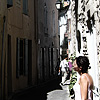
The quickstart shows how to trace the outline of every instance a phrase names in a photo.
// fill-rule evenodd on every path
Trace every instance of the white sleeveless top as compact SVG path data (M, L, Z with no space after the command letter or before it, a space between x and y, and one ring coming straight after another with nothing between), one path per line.
M73 88L75 92L75 100L81 100L81 95L80 86L78 82L76 82ZM92 90L90 88L90 83L88 78L85 74L84 77L85 75L89 83L88 88L88 99L86 100L92 100Z

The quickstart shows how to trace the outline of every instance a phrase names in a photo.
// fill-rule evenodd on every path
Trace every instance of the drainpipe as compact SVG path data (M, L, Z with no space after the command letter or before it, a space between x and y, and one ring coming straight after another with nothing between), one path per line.
M3 75L2 76L3 72L2 69L3 71L3 56L4 44L4 39L5 27L5 15L3 18L3 27L2 40L2 45L1 58L1 100L3 100L3 86L2 81L3 83L3 77L2 79Z

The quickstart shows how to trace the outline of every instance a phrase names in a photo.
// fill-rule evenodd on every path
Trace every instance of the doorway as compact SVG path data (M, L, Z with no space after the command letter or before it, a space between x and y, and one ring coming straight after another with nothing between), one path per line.
M12 70L11 57L11 37L12 36L8 35L8 49L7 56L8 54L7 59L7 84L8 96L11 95L12 91Z

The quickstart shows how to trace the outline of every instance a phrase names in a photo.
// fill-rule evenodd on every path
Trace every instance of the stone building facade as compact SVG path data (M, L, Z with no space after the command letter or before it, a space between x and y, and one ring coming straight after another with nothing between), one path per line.
M71 42L70 42L73 46L73 51L70 53L72 53L76 52L75 53L76 56L83 55L88 56L90 63L91 68L89 70L90 75L93 77L94 85L93 95L94 99L92 100L99 100L100 98L100 1L98 0L71 0L71 16L72 14L71 21Z
M57 64L59 57L59 47L60 39L58 25L58 11L56 9L55 4L56 0L50 1L52 0L43 0L45 1L41 0L38 0L37 14L38 18L37 27L38 27L37 32L38 33L37 36L37 40L38 44L37 48L38 64L37 62L38 66L38 83L40 84L46 80L50 80L50 78L52 79L56 74L57 76L57 72L56 70Z
M59 55L59 45L58 24L58 13L56 9L55 4L56 0L52 0L54 1L52 3L51 0L6 0L0 0L0 100L6 100L12 97L12 95L16 93L21 92L21 90L26 89L30 87L38 85L56 77L57 75L57 67Z
M0 0L0 97L2 97L3 93L4 81L3 82L4 76L3 77L4 72L3 74L4 70L5 56L6 56L5 52L6 46L6 31L7 33L6 26L6 20L5 22L6 18L5 17L7 13L6 6L6 1L4 0ZM1 99L2 98L0 98L0 99Z

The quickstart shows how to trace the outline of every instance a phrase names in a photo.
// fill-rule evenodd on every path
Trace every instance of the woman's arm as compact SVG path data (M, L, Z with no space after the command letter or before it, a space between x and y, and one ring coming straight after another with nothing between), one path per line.
M88 82L86 77L85 76L81 76L80 80L80 84L81 96L82 100L87 100L88 94Z

